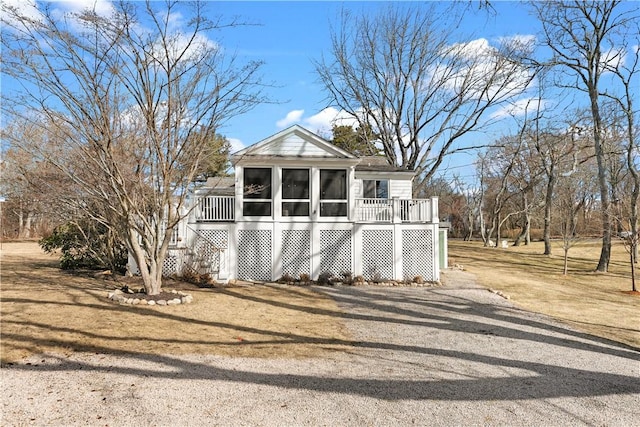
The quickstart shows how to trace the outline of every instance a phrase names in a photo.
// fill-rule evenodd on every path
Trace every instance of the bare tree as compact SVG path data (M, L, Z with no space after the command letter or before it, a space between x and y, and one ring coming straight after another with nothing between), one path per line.
M502 137L494 147L490 148L483 157L484 166L482 169L485 174L483 180L486 186L485 192L489 201L485 207L489 214L491 226L484 238L484 246L498 246L501 238L501 229L504 223L511 217L522 213L522 208L511 203L521 192L519 185L513 186L513 173L518 163L523 145L523 133L517 135ZM496 241L492 244L491 243L495 232Z
M551 123L544 125L536 120L536 125L528 140L532 149L537 153L540 168L545 178L544 215L544 225L543 234L545 255L551 255L552 251L551 238L552 216L555 192L555 188L559 179L562 174L570 174L577 166L580 149L579 143L582 131L580 127L571 125L564 129L553 128Z
M631 235L636 236L635 240L630 240L631 264L638 263L638 236L640 235L638 205L640 198L640 128L638 121L639 108L637 102L640 96L639 90L640 58L640 20L631 21L632 30L619 49L627 55L622 60L606 62L606 69L614 75L620 85L621 91L603 91L602 95L612 101L619 109L621 118L620 122L625 124L620 126L612 126L622 137L627 170L631 180L631 188L629 206L629 226Z
M485 112L523 92L535 75L523 67L520 58L529 52L529 43L520 39L506 40L497 48L490 46L486 40L477 40L464 43L455 43L452 30L458 26L451 18L455 11L438 12L438 5L431 3L417 7L394 5L375 16L354 16L344 11L339 29L332 32L332 45L330 54L315 63L317 72L328 94L328 101L342 109L358 120L360 127L370 128L377 134L389 163L408 169L416 169L420 179L415 186L418 192L422 183L430 179L449 154L472 148L459 142L462 137L486 124Z
M0 131L0 137L3 142L0 188L0 192L5 198L3 217L3 237L26 239L40 237L42 232L50 231L53 227L61 222L67 207L61 200L61 185L67 178L40 156L33 156L11 142L14 141L29 141L42 147L48 143L46 136L41 127L20 120L9 123Z
M547 64L564 69L574 81L563 85L585 92L589 98L592 123L592 135L598 167L603 238L601 254L596 271L607 271L611 254L611 222L609 190L603 145L604 128L600 108L600 100L602 89L602 76L609 64L619 61L621 52L614 48L618 38L623 39L630 23L638 18L620 11L620 0L587 2L578 0L562 1L532 2L533 7L542 25L543 30L544 44L551 49L553 56Z
M51 3L16 8L2 3L2 72L15 81L15 90L3 89L3 112L10 118L19 117L43 128L58 143L40 147L22 140L21 148L41 157L64 172L77 193L78 208L100 205L104 209L94 213L96 219L119 232L138 265L147 294L161 293L162 269L174 227L186 214L186 200L190 184L201 170L211 140L224 121L246 111L262 101L258 62L239 63L211 38L220 29L241 25L236 20L213 19L205 9L205 1L186 4L168 0L164 2L115 2L110 13L99 13L94 9L61 15Z

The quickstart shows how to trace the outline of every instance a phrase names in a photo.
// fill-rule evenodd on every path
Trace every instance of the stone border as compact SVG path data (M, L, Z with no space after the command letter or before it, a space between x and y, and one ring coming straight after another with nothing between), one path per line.
M158 305L162 306L171 305L187 304L193 302L193 297L189 294L184 293L180 291L174 290L166 291L177 296L172 299L149 300L142 298L136 298L126 293L119 289L116 290L108 293L108 298L121 304L138 305Z

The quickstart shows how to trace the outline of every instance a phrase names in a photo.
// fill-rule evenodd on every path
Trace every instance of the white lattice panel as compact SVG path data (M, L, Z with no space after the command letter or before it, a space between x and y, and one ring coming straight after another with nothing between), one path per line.
M162 275L166 277L174 275L178 273L179 261L177 255L168 255L165 259L163 264Z
M402 240L403 246L402 253L403 277L410 280L417 276L422 276L423 280L430 281L434 280L434 269L433 248L434 240L432 230L402 230Z
M296 278L303 274L311 275L311 247L310 242L311 238L311 234L309 230L282 230L282 275L288 274Z
M380 279L393 279L393 230L363 230L362 235L362 271L363 275L367 280Z
M351 254L352 238L350 230L320 230L320 274L326 273L330 273L337 276L345 272L353 272Z
M239 230L238 235L238 279L244 280L267 281L272 280L271 274L272 258L272 234L270 230Z
M200 236L208 241L213 246L218 249L224 249L228 248L228 234L227 230L199 230L195 232Z
M178 255L169 253L165 258L163 265L162 271L162 275L166 277L181 273L180 272L180 258ZM140 271L138 266L134 259L129 265L131 266L130 273L133 275L140 275Z
M203 274L207 273L212 275L220 271L220 244L224 244L223 248L226 247L226 236L227 232L223 230L198 230L194 235L191 245L187 250L185 262L185 268L195 273ZM217 245L209 239L213 239L219 243Z

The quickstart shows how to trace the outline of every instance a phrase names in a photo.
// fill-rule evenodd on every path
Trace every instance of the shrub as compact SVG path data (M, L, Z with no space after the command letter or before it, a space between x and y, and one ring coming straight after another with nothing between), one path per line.
M342 278L342 282L345 284L350 285L353 283L353 276L351 272L346 271L341 273Z
M311 281L311 278L309 274L303 273L301 273L299 278L300 282L307 284L308 283Z
M332 273L328 272L324 272L319 275L318 280L317 279L318 284L325 285L331 284L331 281L334 277Z
M278 278L278 283L283 283L285 284L295 282L295 278L291 275L287 273L285 273L279 280Z
M127 256L127 250L123 242L117 239L113 231L104 225L87 218L74 222L70 222L55 228L50 235L43 237L38 243L46 253L54 253L60 249L60 268L69 270L78 269L108 269L114 272L122 273L126 272Z

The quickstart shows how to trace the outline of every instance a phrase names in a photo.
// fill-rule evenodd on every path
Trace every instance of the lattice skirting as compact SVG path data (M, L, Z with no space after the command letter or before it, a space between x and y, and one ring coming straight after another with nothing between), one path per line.
M353 273L352 252L352 235L351 230L320 230L320 274L324 274L328 273L336 276L346 272Z
M238 246L237 250L238 262L238 279L244 280L265 281L272 280L271 273L272 261L272 234L271 230L238 230Z
M292 276L295 278L299 278L301 274L311 275L311 232L308 230L282 230L282 274Z
M170 249L164 261L162 271L162 276L167 277L177 275L181 273L181 251L177 250L172 250ZM139 267L135 261L134 261L129 264L130 266L130 273L134 275L139 275L140 273Z
M403 278L411 280L417 276L422 276L423 280L430 281L435 280L434 273L434 261L433 252L434 238L432 230L402 230L402 254Z
M393 230L363 230L362 235L362 275L368 280L373 280L394 279L393 256Z
M194 273L214 275L220 271L220 263L221 261L220 250L228 248L228 232L225 230L198 230L194 232L189 248L186 251L182 273L189 271Z

